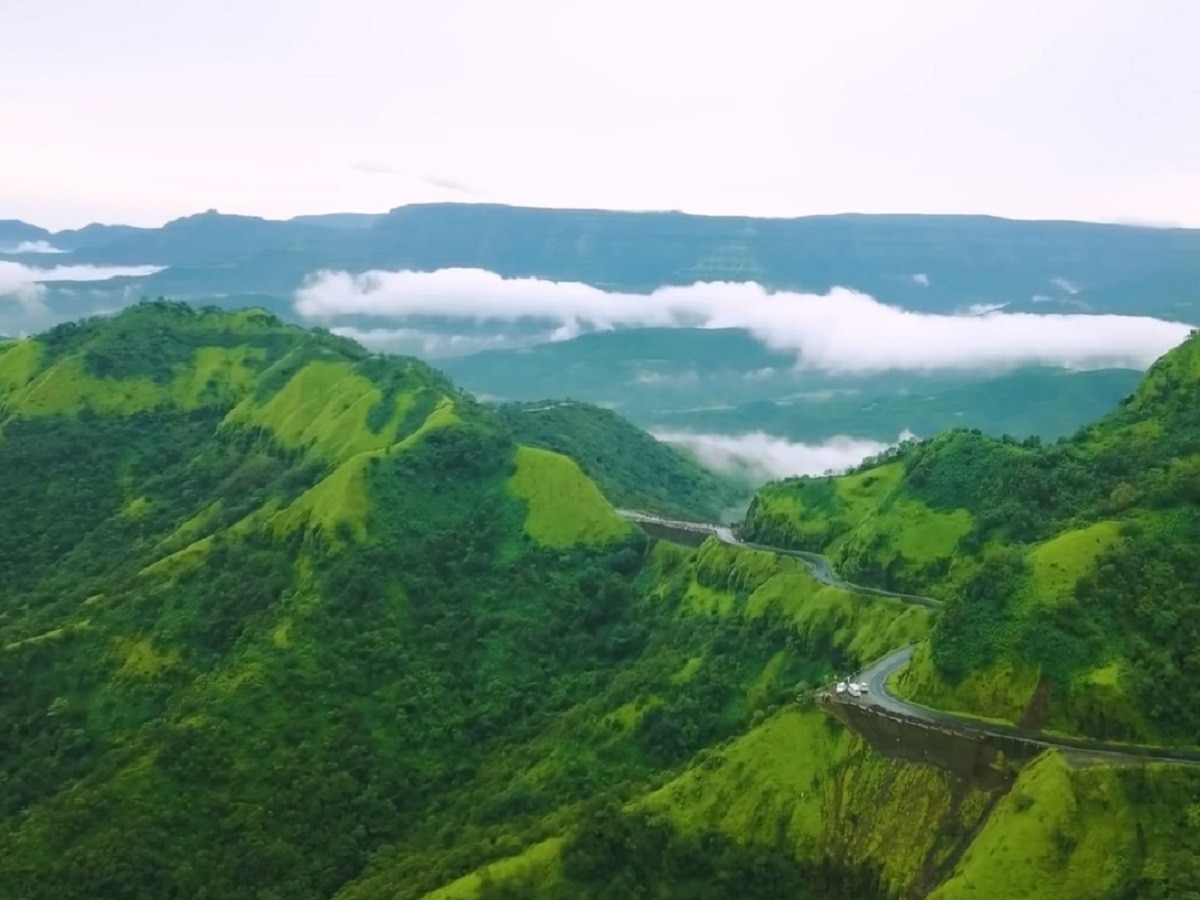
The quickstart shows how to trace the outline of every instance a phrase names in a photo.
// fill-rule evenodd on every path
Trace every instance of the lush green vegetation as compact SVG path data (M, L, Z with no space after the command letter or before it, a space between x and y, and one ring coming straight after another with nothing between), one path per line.
M1200 779L1196 772L1162 767L1111 767L1095 765L1074 769L1057 754L1048 754L1030 764L984 825L977 840L966 851L954 873L929 897L940 900L983 896L1000 900L1054 900L1061 897L1111 897L1117 900L1153 900L1200 896L1200 868L1197 864L1195 820L1200 811Z
M417 896L552 837L565 838L567 877L588 881L580 806L606 794L630 799L680 770L696 752L742 733L808 684L926 622L885 604L857 607L849 596L823 593L794 562L721 548L655 548L615 515L593 483L567 457L515 444L502 422L418 362L380 359L339 338L291 329L258 314L226 315L162 303L134 308L109 321L66 326L4 350L0 467L22 475L0 482L0 776L0 895L26 898L207 896L240 897ZM766 884L854 884L855 868L777 848ZM740 877L750 860L727 833L711 872ZM684 859L703 835L654 831ZM796 590L823 598L810 606L797 602Z
M1200 340L1193 338L1160 360L1115 414L1055 444L988 438L974 431L957 431L892 451L843 478L795 479L767 487L754 500L744 531L750 538L831 553L849 578L942 597L948 603L927 651L919 655L901 683L911 696L929 703L1109 738L1195 742L1200 731L1200 658L1193 653L1197 640L1200 519L1195 507L1200 495L1200 410L1192 400L1200 380Z
M738 516L750 496L750 488L708 470L675 449L654 439L609 410L581 403L550 401L524 404L504 404L496 409L518 442L558 452L578 461L584 471L598 486L615 506L716 522L736 509Z
M715 900L733 895L746 898L828 898L832 900L870 900L887 897L877 874L862 866L846 866L826 860L816 864L798 861L783 835L776 845L745 845L718 831L683 832L665 817L623 811L618 801L600 799L581 815L579 825L560 850L561 877L551 885L533 873L499 882L490 879L481 885L480 900L570 896L614 900L638 895L696 900Z
M1190 639L1140 587L1145 578L1179 604L1193 564L1188 547L1164 541L1190 520L1179 507L1142 502L1086 522L1086 501L1023 550L1007 520L992 521L975 556L960 549L988 520L986 503L947 508L954 477L928 460L927 492L898 495L896 513L920 533L882 534L900 584L927 578L955 534L966 570L946 570L976 591L944 615L822 586L793 558L708 541L697 549L653 542L618 519L599 489L570 458L515 442L504 420L415 360L377 357L333 335L292 329L261 313L218 314L160 302L0 347L0 468L22 474L0 482L0 898L464 898L592 896L884 898L925 895L988 897L997 872L1036 862L1031 896L1185 896L1195 873L1181 862L1200 804L1196 777L1166 766L1125 772L1071 765L1052 753L1023 774L1005 799L1005 783L975 783L929 763L895 762L827 712L795 705L797 694L906 642L934 640L914 668L937 690L958 662L1043 652L988 579L1046 585L1020 612L1072 636L1071 584L1131 629L1117 666L1091 672L1098 690L1127 691L1127 672L1161 675ZM874 508L910 487L913 447L856 477L765 491L756 516L778 496L779 519L817 509L828 540L853 548ZM1174 396L1145 391L1118 425L1134 434ZM1110 646L1112 631L1081 631L1081 647ZM1178 705L1146 712L1147 727L1190 710ZM1128 546L1152 561L1146 569L1112 554ZM969 604L997 609L979 626ZM1017 460L1042 450L1003 444ZM1084 828L1102 814L1113 827Z

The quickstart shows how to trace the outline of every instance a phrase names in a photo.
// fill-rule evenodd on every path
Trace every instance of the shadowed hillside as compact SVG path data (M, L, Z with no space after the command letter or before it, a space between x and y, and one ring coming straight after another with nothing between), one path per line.
M507 404L497 407L498 414L519 442L559 452L577 460L615 506L715 522L740 513L750 499L751 488L708 470L678 450L651 437L611 411L581 403L565 401L546 401L523 404Z

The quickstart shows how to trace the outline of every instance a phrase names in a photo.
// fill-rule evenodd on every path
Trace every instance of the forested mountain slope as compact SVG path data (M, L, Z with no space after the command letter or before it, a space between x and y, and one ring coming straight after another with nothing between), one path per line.
M1200 658L1194 650L1200 640L1200 420L1200 339L1194 336L1158 361L1116 413L1054 445L993 439L962 430L901 448L843 478L793 479L763 488L752 505L743 530L748 538L830 553L850 578L943 597L949 605L924 652L919 653L903 682L910 697L935 705L1101 737L1193 743L1200 741Z
M930 611L820 585L796 559L709 541L697 550L649 541L621 520L573 460L514 442L500 418L417 361L376 357L342 338L290 328L257 311L221 315L158 302L0 347L0 468L0 537L0 899L284 898L631 897L847 898L938 897L1167 898L1200 886L1189 848L1191 810L1200 807L1200 776L1186 769L1079 767L1051 752L1015 777L981 783L946 769L944 747L914 748L897 761L826 713L794 704L796 693L938 629Z
M518 442L551 450L574 458L614 505L674 516L692 517L705 521L721 521L744 509L750 498L752 488L710 471L676 449L653 438L612 411L588 404L566 401L543 401L528 403L502 404L495 409Z
M130 309L110 321L59 327L37 339L9 345L0 356L0 469L19 476L0 479L0 733L0 895L18 897L269 896L326 896L357 873L371 850L418 827L449 785L469 782L498 735L524 740L563 705L592 691L597 667L638 647L638 633L613 634L632 595L641 546L588 479L566 457L514 445L493 417L419 362L374 358L353 343L288 327L260 314L199 314L179 305L156 304ZM587 631L567 627L582 615L591 623Z
M0 469L19 476L0 480L0 829L0 897L77 898L416 896L573 827L583 803L649 791L704 747L738 734L808 681L927 629L922 616L885 604L859 609L847 594L822 592L793 565L710 550L648 549L570 458L513 443L499 419L419 362L373 356L347 340L288 327L260 312L225 314L154 302L109 319L65 326L0 349ZM832 852L773 851L776 866L802 880L825 865L826 896L873 896L876 870L835 861ZM746 608L736 598L776 574L823 602L805 610L778 589ZM752 857L731 846L725 868L742 872Z

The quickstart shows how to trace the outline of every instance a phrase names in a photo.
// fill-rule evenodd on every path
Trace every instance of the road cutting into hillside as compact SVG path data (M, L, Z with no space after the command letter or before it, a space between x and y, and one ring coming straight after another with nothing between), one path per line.
M991 736L1015 739L1034 746L1067 750L1129 762L1158 761L1200 764L1200 750L1144 745L1123 744L1092 739L1053 734L996 723L917 705L895 695L889 688L890 679L912 658L914 647L908 646L892 652L862 671L856 680L868 686L868 691L859 697L841 701L879 710L934 725L950 728L966 736Z
M867 691L858 697L838 697L837 702L950 729L964 737L998 737L1016 740L1034 747L1064 750L1114 762L1135 763L1154 761L1200 765L1200 750L1120 743L1045 733L938 710L912 703L891 692L889 681L912 657L914 649L911 645L894 651L868 666L854 680L867 685ZM840 578L827 558L822 555L742 541L725 525L677 520L633 510L616 510L621 516L632 522L707 534L726 544L793 557L805 563L815 579L822 583L862 595L894 599L939 610L944 603L931 598L858 585Z
M730 526L725 525L672 519L640 511L617 509L618 514L630 521L640 524L648 524L698 533L710 534L723 543L748 549L763 551L795 558L805 564L814 578L821 583L862 595L887 598L932 609L941 609L944 605L941 601L928 597L889 590L853 583L838 576L830 560L821 554L784 548L744 541L737 537Z

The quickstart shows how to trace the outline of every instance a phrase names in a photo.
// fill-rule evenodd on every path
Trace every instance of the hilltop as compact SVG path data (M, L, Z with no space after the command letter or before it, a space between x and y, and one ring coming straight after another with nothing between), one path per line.
M660 896L881 900L903 897L1165 898L1198 888L1188 811L1200 807L1200 775L1180 768L1079 765L1055 751L977 779L978 753L957 769L942 748L911 748L897 760L895 737L858 733L824 711L795 703L797 694L945 627L932 610L821 584L796 558L708 541L696 549L650 540L620 519L597 486L571 457L515 440L505 420L417 360L376 356L344 338L285 325L261 310L226 313L158 302L0 346L0 467L22 476L0 480L0 805L0 897L39 900L189 896L323 898L625 897L638 890ZM1188 415L1183 368L1125 406L1132 434L1170 407ZM938 534L944 520L909 506L916 532ZM879 488L869 474L852 483L865 504Z
M849 577L898 589L927 592L947 600L948 610L901 683L911 698L934 705L1027 724L1118 739L1195 743L1200 721L1194 686L1200 673L1195 655L1197 607L1200 470L1195 449L1200 441L1200 414L1194 401L1200 382L1200 341L1194 336L1159 360L1115 413L1054 444L988 438L975 431L958 430L900 448L842 478L793 479L763 488L752 503L743 531L752 539L829 553Z
M562 401L544 401L520 404L502 404L495 410L518 442L554 451L573 458L615 506L706 521L720 521L739 516L750 499L751 487L708 470L675 448L658 441L610 410L578 402Z

